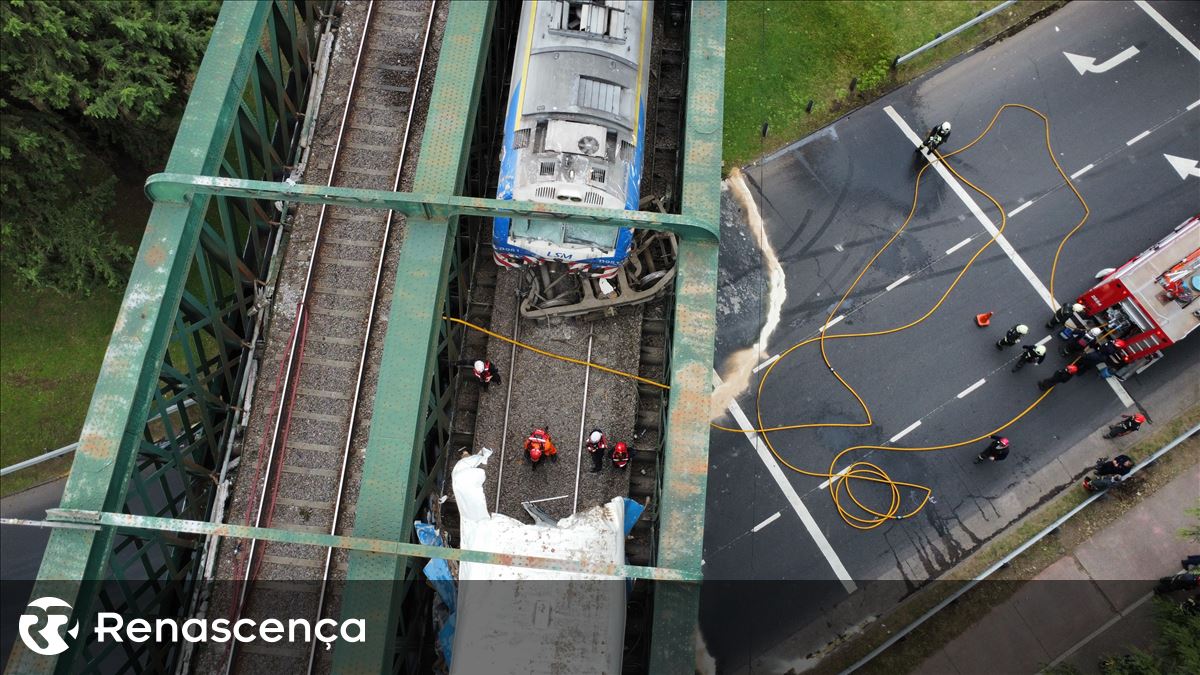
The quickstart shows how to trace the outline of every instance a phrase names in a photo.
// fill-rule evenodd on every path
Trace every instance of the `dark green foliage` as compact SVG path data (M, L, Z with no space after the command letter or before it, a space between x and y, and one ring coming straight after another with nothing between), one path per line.
M1100 664L1100 670L1105 675L1170 675L1176 673L1200 673L1200 614L1182 608L1177 597L1167 596L1155 600L1156 623L1158 634L1154 648L1149 653L1138 650L1119 656L1104 658Z
M27 285L85 294L97 286L119 287L133 251L118 241L104 215L113 201L114 167L129 163L147 171L163 163L184 105L191 78L203 54L218 5L215 0L154 1L140 0L1 0L0 5L0 230L1 262Z

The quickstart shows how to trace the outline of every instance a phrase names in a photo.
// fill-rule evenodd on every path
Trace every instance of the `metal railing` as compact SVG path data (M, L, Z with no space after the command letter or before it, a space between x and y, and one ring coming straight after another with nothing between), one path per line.
M993 574L1008 565L1020 555L1066 523L1093 503L1107 494L1107 490L1091 494L1079 504L972 579L915 620L893 635L886 641L843 671L841 675L847 675L862 667L904 638L921 625ZM1200 432L1200 424L1197 424L1135 466L1125 478L1126 480L1153 463L1183 442Z
M937 46L970 28L984 21L1016 3L1016 0L1007 0L999 5L981 14L946 33L938 35L935 39L902 56L897 56L892 65L895 68L924 52Z

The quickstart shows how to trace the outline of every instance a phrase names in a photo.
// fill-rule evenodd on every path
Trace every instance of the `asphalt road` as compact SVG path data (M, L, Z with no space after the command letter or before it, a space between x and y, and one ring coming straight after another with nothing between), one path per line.
M6 663L16 636L17 620L29 600L30 585L23 583L35 580L50 533L49 528L40 528L4 525L0 529L0 588L4 591L0 601L0 666ZM0 500L0 517L36 520L43 520L47 509L58 507L66 481L65 478L37 486Z
M1053 290L1057 300L1073 298L1092 284L1096 271L1121 264L1200 210L1200 175L1181 176L1164 155L1200 158L1200 4L1154 2L1149 5L1177 32L1174 36L1135 3L1072 3L1019 34L929 74L746 169L771 242L786 273L787 298L764 357L818 333L837 299L880 246L897 230L910 206L916 167L912 144L897 119L923 137L929 126L950 119L955 129L943 152L959 148L982 131L1002 103L1024 103L1049 116L1054 153L1086 200L1092 216L1062 252ZM783 472L797 499L790 500L745 436L716 432L711 440L704 571L710 582L704 593L701 625L723 672L748 668L758 654L807 627L833 636L874 610L866 599L856 616L853 599L871 581L881 581L883 595L896 598L954 565L995 532L967 529L980 517L1000 528L1043 496L1026 484L1035 473L1127 408L1105 381L1089 375L1060 388L1007 432L1014 451L1002 465L974 465L970 459L979 448L919 454L859 453L895 478L931 486L936 500L916 517L863 532L844 525L819 479ZM1021 321L1031 326L1030 342L1042 339L1048 310L1036 284L1047 285L1057 244L1084 213L1048 159L1040 121L1025 111L1007 111L984 141L951 162L960 173L993 195L1011 216L1004 235L1036 279L1031 280L998 245L987 249L931 319L895 335L828 342L829 359L870 405L876 425L865 429L813 429L772 434L771 440L790 463L822 473L839 449L859 443L923 446L973 438L1011 419L1038 396L1035 382L1063 364L1054 354L1040 367L1008 372L1015 350L999 352L991 345L1005 327ZM829 333L877 330L909 323L930 308L990 234L946 181L929 170L923 180L918 210L907 230L867 273ZM798 350L774 368L761 402L765 424L863 421L862 411L825 368L815 345ZM717 361L754 340L746 318L755 316L761 274L746 273L744 240L722 250L723 288L743 309L721 317ZM1200 339L1194 336L1123 386L1135 402L1194 375L1179 366L1200 361ZM1096 58L1093 72L1080 73L1063 52ZM980 331L970 317L991 310L996 330ZM970 196L998 227L1001 216L984 197ZM746 394L738 403L753 422L755 397ZM902 496L909 507L917 492L905 489Z

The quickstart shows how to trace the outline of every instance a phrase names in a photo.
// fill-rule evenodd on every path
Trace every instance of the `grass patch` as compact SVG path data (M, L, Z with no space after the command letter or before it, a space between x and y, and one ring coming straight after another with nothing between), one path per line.
M878 0L853 2L833 0L739 0L728 5L724 135L724 166L738 166L820 128L851 109L872 100L884 92L1061 2L1054 0L1020 2L895 70L890 69L893 60L999 4L998 0ZM762 122L771 122L766 142L760 138ZM814 101L811 113L805 112L809 101ZM855 90L850 92L851 79L857 79Z
M987 582L978 585L863 667L859 672L885 674L910 671L981 619L995 607L1016 593L1024 582L1038 574L1154 492L1200 462L1200 439L1192 437L1104 497L1095 502L991 576ZM1077 484L1061 493L1025 518L1018 526L999 536L942 578L946 583L930 584L821 662L813 672L819 674L840 672L957 590L961 583L972 579L1083 501L1087 496ZM1193 407L1123 452L1140 461L1200 422L1200 406Z
M123 295L123 290L98 289L88 298L69 297L55 292L22 289L8 273L0 276L0 465L7 466L77 441L92 395L93 389ZM122 242L136 247L147 222L150 206L141 191L141 178L128 178L118 183L115 205L110 217ZM0 482L0 494L8 495L63 475L71 468L70 455L4 477Z

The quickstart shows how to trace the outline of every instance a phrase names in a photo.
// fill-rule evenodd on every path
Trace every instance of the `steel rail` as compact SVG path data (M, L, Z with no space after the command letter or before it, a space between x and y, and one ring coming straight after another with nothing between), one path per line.
M510 364L506 394L504 416L501 440L495 503L493 513L498 513L499 509L504 467L505 456L512 398L512 392L515 373L517 346L521 317L520 309L522 298L520 290L523 281L518 280L518 292L516 296L516 306L514 314L514 326L512 343L510 355Z
M586 424L586 418L588 407L588 396L591 366L587 365L585 369L585 379L583 391L583 402L580 420L579 442L577 456L577 461L572 514L578 513L579 489L581 475L582 457ZM595 322L589 322L589 329L587 355L586 362L591 363L594 335Z
M350 111L352 106L363 56L375 7L375 0L370 0L356 53L327 177L326 185L332 187L337 169ZM266 494L274 466L277 445L285 407L280 405L273 422L267 461L257 502L254 527L261 527ZM328 207L322 203L313 240L300 299L297 305L295 323L299 326L306 311L307 302ZM233 619L239 619L245 606L258 540L252 538L245 564L245 574L239 590ZM281 384L280 400L287 400L286 392L298 358L296 352L300 331L294 329L286 353L287 362ZM231 671L236 655L236 641L230 641L224 671L226 675Z
M375 276L353 393L351 399L348 424L329 534L336 535L343 500L347 472L370 343L371 330L374 320L390 234L395 217L395 211L388 210L376 267ZM434 17L437 5L436 0L431 0L418 64L413 83L405 126L401 139L400 151L393 182L393 190L399 190L416 105ZM331 548L326 550L321 584L317 601L316 619L320 620L323 613L333 552ZM307 673L312 673L315 663L317 641L313 641L310 645Z

